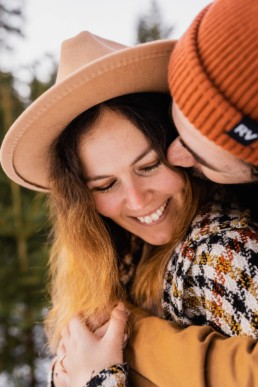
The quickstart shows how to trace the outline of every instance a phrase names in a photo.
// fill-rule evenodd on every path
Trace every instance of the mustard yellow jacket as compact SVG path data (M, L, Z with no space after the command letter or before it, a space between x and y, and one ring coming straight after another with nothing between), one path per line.
M171 322L155 317L147 317L143 316L135 319L132 328L132 336L126 350L126 360L131 368L129 387L149 387L153 386L168 387L258 387L258 345L255 340L249 337L233 337L227 338L207 326L191 326L183 329Z

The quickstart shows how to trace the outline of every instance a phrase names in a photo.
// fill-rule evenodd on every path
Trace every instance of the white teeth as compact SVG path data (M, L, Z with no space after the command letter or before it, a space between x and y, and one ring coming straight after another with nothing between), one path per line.
M150 224L157 221L161 216L166 208L167 202L164 204L155 212L154 213L144 217L137 217L138 220L142 223Z
M146 216L145 218L144 216L144 221L148 224L152 223L152 219L151 216Z
M156 213L155 213L151 215L151 219L154 221L157 221L159 219L159 215Z

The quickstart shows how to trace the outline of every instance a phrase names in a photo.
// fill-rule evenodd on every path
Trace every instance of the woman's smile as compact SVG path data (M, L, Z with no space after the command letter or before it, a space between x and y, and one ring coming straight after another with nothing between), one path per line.
M137 218L140 222L141 223L147 225L153 225L160 221L164 218L164 213L168 203L168 199L166 202L161 205L158 209L153 212L152 212L147 215L137 217Z

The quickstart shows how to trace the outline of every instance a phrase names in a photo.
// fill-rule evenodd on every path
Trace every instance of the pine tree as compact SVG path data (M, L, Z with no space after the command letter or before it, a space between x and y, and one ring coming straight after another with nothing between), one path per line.
M45 195L37 194L19 186L6 177L4 173L0 167L0 379L1 385L34 387L35 386L45 386L46 375L39 374L44 355L45 339L42 325L43 315L48 303L46 295L46 285L48 250L47 237L48 233L47 210L45 204ZM14 121L25 108L27 103L18 93L15 88L15 77L10 73L5 73L0 70L0 143L8 129ZM10 3L0 0L0 50L4 51L7 47L6 43L9 39L1 40L2 37L10 34L23 35L17 21L13 27L13 17L21 17L22 13L18 8L10 8ZM50 86L52 79L47 84L40 82L34 75L30 85L29 103ZM4 376L6 378L5 382L1 382Z
M43 310L47 303L45 286L48 254L47 235L47 214L44 195L37 194L19 186L7 178L1 170L0 177L1 188L0 193L0 326L2 343L0 345L0 372L4 371L10 373L10 380L14 381L16 385L36 386L35 370L39 352L38 339L35 335L40 333L43 339L42 322ZM15 91L13 84L14 80L11 74L0 73L0 114L1 140L4 133L25 106ZM40 347L44 349L44 343L41 339Z
M165 26L162 20L162 17L160 9L157 4L156 0L152 0L149 12L145 15L140 17L137 24L137 43L144 43L160 39L165 39L169 37L173 30L173 27L169 27Z
M22 28L23 22L23 11L22 13L23 5L23 0L16 4L12 3L12 5L10 4L10 0L0 0L0 50L7 49L11 49L8 43L9 39L13 35L21 37L23 36Z

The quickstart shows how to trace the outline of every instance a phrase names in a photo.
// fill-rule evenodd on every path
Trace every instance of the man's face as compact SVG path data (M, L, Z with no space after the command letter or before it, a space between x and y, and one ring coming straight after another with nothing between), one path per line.
M174 102L172 108L172 113L175 124L179 133L179 137L173 141L168 150L167 156L168 160L172 165L186 167L193 167L199 176L201 175L215 182L225 184L234 184L251 182L255 180L251 172L251 167L230 153L214 143L201 134L186 118Z

